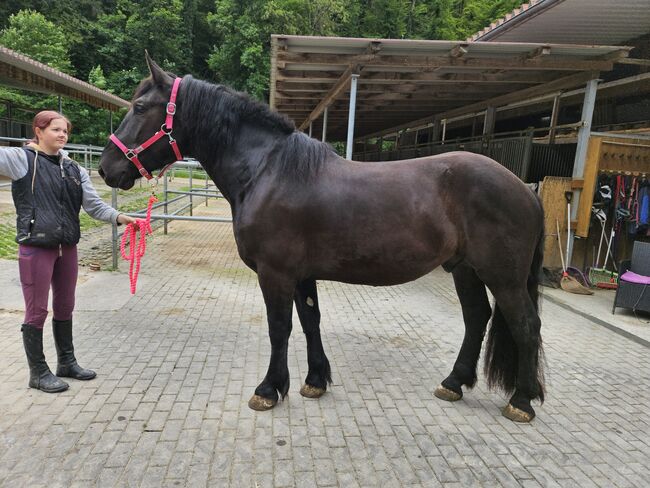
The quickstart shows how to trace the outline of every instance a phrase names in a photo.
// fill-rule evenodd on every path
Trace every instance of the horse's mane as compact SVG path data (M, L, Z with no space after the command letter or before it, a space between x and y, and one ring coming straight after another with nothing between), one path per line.
M256 101L246 94L222 85L217 85L195 79L185 75L181 88L182 103L179 104L179 113L189 134L201 134L199 143L219 147L227 147L234 143L243 124L248 123L277 134L277 142L274 149L258 171L269 168L288 177L307 178L318 173L319 168L335 153L330 146L297 131L292 121L286 116L271 110L266 104Z

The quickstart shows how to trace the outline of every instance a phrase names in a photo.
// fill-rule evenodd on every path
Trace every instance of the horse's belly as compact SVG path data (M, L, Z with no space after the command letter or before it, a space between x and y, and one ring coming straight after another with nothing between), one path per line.
M386 286L402 284L419 278L430 272L442 263L437 260L420 260L422 261L407 263L372 263L368 264L357 261L345 262L335 268L322 270L323 271L315 278L354 284L361 284L375 286Z

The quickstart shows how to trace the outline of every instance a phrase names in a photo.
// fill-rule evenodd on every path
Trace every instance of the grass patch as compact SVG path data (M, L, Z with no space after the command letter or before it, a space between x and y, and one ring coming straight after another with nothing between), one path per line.
M17 259L18 244L15 242L16 232L15 225L5 224L0 224L0 258Z
M184 169L173 169L172 176L175 178L189 178L189 171ZM207 172L197 170L192 172L192 178L199 180L205 180L207 177Z
M148 194L145 196L143 196L122 205L118 205L118 211L124 213L128 213L135 212L141 210L146 210L149 200L150 195Z
M79 214L80 224L80 228L81 232L85 231L92 228L98 227L104 224L104 222L94 219L84 212Z

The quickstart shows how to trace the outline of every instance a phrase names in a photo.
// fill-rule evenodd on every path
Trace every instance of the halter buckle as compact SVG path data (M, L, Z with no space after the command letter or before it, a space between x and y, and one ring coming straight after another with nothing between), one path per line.
M166 109L166 113L169 115L175 115L176 111L176 104L173 102L168 102L167 105Z

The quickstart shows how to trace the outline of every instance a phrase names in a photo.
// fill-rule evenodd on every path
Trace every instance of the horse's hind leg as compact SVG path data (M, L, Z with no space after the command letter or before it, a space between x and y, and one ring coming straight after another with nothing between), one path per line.
M534 304L525 285L518 286L511 283L491 288L497 304L488 340L488 347L486 353L486 369L489 383L500 386L506 391L515 391L503 412L504 416L514 421L529 422L535 417L535 412L531 405L531 400L538 398L543 401L544 394L543 377L539 363L542 349L540 330L541 322Z
M454 269L452 273L457 293L461 304L465 326L465 336L459 353L451 373L434 392L435 396L443 400L452 401L459 400L463 396L462 386L474 387L477 377L476 368L486 327L491 315L491 309L484 284L478 277L473 269L466 264L461 264Z
M331 383L331 374L329 362L324 351L320 334L320 314L317 293L317 288L315 280L311 279L297 283L294 299L307 344L308 366L308 373L300 392L303 396L316 399L325 393L328 383Z
M273 271L258 269L258 279L265 300L271 347L271 355L268 370L264 379L255 390L255 394L249 401L248 406L255 410L267 410L274 407L278 400L278 392L283 399L289 390L289 374L287 360L288 341L292 328L292 298L295 288L295 282L283 275Z

